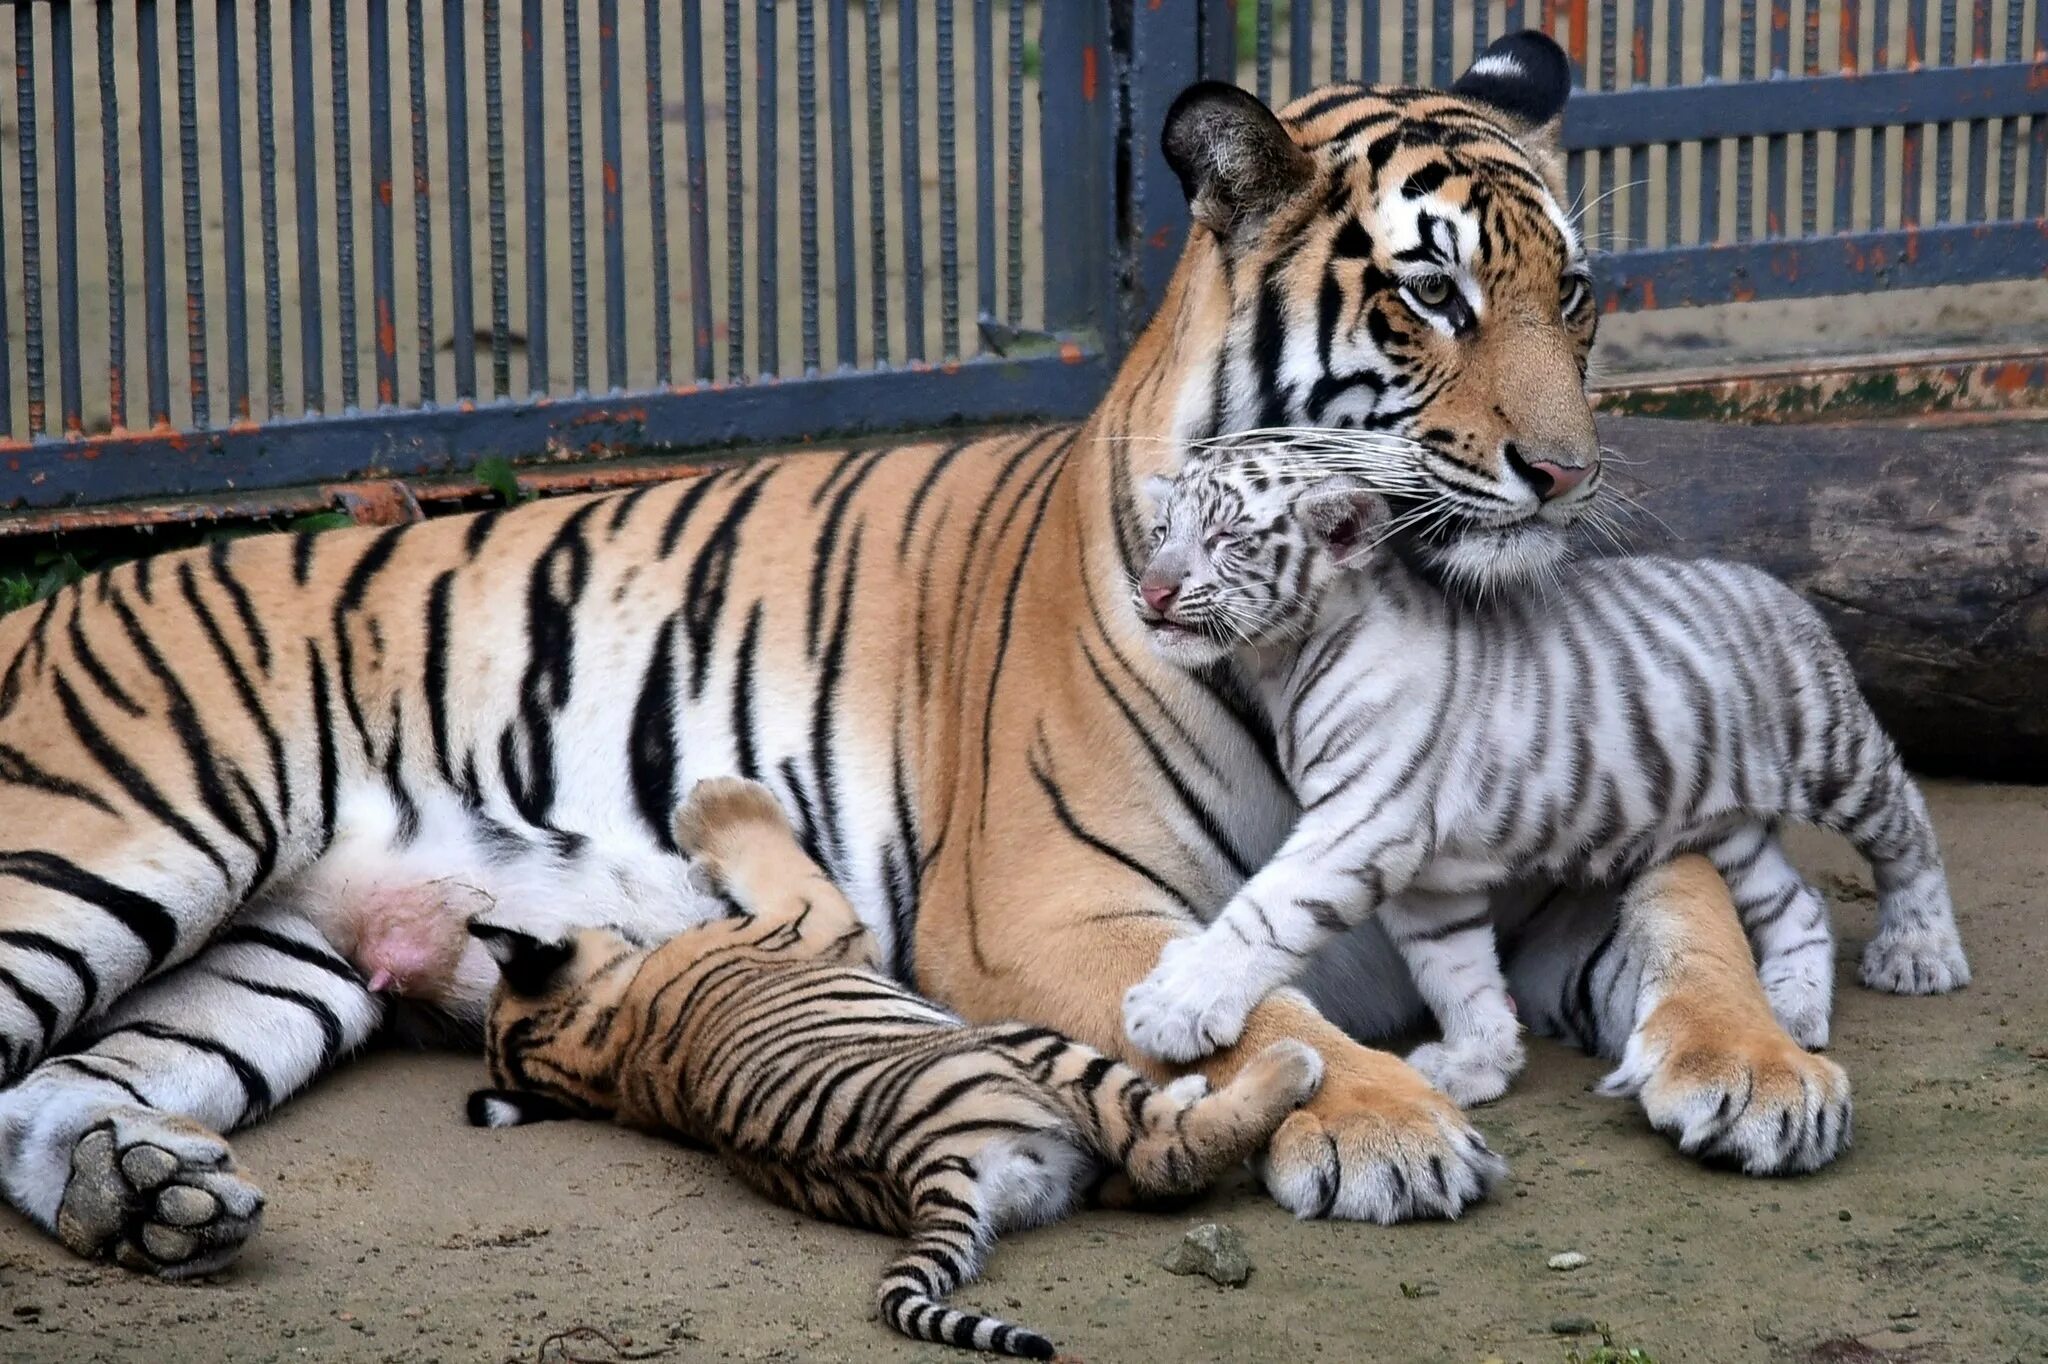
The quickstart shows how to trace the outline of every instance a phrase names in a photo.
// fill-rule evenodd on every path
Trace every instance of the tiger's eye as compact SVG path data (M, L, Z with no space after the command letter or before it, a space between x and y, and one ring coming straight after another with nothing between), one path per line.
M1440 308L1450 301L1456 291L1450 277L1441 273L1418 277L1407 284L1409 291L1418 302L1429 308Z
M1560 281L1559 294L1561 310L1567 313L1574 311L1580 302L1586 286L1582 276L1571 274L1562 277Z

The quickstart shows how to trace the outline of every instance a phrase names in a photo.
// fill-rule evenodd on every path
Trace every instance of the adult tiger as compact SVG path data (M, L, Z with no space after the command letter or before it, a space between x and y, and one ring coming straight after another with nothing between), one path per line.
M383 1008L307 920L301 887L367 848L432 864L456 844L550 859L642 935L660 931L677 864L668 812L696 777L736 771L771 783L901 970L971 1019L1024 1018L1117 1049L1121 998L1195 911L1211 911L1280 840L1293 814L1252 708L1226 684L1192 680L1154 661L1125 602L1143 526L1134 488L1175 463L1175 443L1257 426L1361 426L1408 438L1442 515L1417 557L1483 583L1553 566L1567 515L1540 495L1597 483L1597 446L1581 382L1595 323L1582 248L1558 201L1557 119L1567 88L1563 57L1547 39L1524 34L1495 44L1450 93L1334 86L1276 116L1243 92L1207 84L1182 96L1164 132L1197 224L1161 308L1088 424L904 448L773 457L689 481L406 527L236 542L114 569L0 624L0 1078L0 1173L11 1202L75 1250L172 1276L225 1264L255 1227L262 1201L218 1135L272 1107L367 1039ZM1798 1049L1771 1020L1725 892L1701 862L1654 872L1621 900L1529 896L1508 967L1530 1024L1618 1054L1654 1121L1691 1148L1769 1170L1824 1163L1846 1139L1847 1088L1839 1069ZM1262 1003L1217 1077L1281 1036L1309 1040L1327 1059L1323 1092L1274 1139L1265 1181L1295 1212L1381 1219L1457 1214L1484 1192L1493 1158L1462 1114L1397 1058L1359 1046L1297 995ZM1323 1000L1356 1033L1382 1032L1414 1008L1382 943L1340 943ZM495 916L547 934L563 906L537 903Z

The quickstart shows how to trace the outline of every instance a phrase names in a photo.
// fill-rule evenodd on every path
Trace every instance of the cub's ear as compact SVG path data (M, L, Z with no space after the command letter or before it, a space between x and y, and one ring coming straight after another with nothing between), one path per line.
M1563 112L1571 90L1571 68L1564 52L1549 36L1532 29L1498 38L1452 86L1452 92L1486 106L1502 117L1558 197L1563 198L1565 157L1561 139Z
M467 1117L473 1127L504 1128L544 1121L572 1119L578 1115L559 1102L534 1092L482 1088L469 1094L466 1106Z
M503 980L512 994L528 997L538 996L546 992L558 974L575 956L575 943L571 940L549 942L518 930L479 921L470 921L468 930L499 965Z
M1381 496L1351 479L1329 478L1311 486L1295 503L1313 541L1327 549L1338 566L1349 568L1362 562L1376 544L1384 526L1391 520L1391 509Z
M1252 94L1223 82L1203 81L1188 88L1175 101L1167 115L1162 135L1163 153L1181 181L1193 218L1224 239L1254 228L1284 202L1307 186L1312 178L1313 161L1294 141L1276 116Z

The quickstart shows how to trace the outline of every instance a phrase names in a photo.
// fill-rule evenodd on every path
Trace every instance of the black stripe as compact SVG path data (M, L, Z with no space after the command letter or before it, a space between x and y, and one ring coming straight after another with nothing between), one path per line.
M1014 626L1015 608L1026 570L1032 563L1031 551L1045 518L1051 495L1059 484L1059 473L1046 478L1022 545L1016 555L1004 601L994 659L990 667L982 721L981 744L981 772L991 771L996 692L1001 681ZM1065 457L1072 449L1071 439L1054 450L1041 470L1063 469ZM981 795L981 818L985 823L990 786L984 780ZM1019 506L1032 485L1028 482L1019 494Z
M263 948L322 970L354 985L362 986L363 978L346 959L335 953L266 928L251 924L232 924L216 938L218 943L246 945Z
M760 633L766 604L757 599L749 611L735 661L731 723L734 736L739 775L757 781L761 775L753 710Z
M83 625L83 603L82 598L67 620L66 635L73 656L82 666L97 688L118 708L131 717L140 718L145 715L145 708L127 693L104 666L87 639Z
M226 859L200 831L172 808L155 787L119 752L98 727L60 674L52 680L61 707L76 737L106 773L117 782L131 799L210 861L231 884L235 877Z
M272 656L268 637L254 609L252 600L230 567L231 541L221 540L214 543L209 550L209 559L215 579L228 596L256 656L259 669L268 676L272 666Z
M99 993L99 980L88 959L79 951L42 933L29 930L0 930L0 944L13 947L20 951L37 953L59 961L71 971L78 983L82 996L78 1016L83 1017L93 1012Z
M238 699L264 742L279 808L277 822L289 822L291 807L291 788L282 741L243 664L230 647L213 614L201 598L189 560L179 566L180 589L200 623L230 679ZM265 846L275 853L275 830L268 812L254 799L254 790L243 783L252 810L265 827Z
M146 947L151 972L162 966L176 948L178 933L178 922L162 904L148 896L112 883L55 853L44 851L0 852L0 873L96 907L116 919Z
M295 584L303 587L309 581L317 532L300 532L294 538L292 549L292 570Z
M5 744L0 744L0 783L28 787L48 794L79 801L109 815L116 813L112 806L89 788L43 769L25 754Z
M728 466L697 477L682 489L676 503L665 520L659 543L659 557L665 558L674 552L693 512L711 490L738 466Z
M108 1072L96 1064L88 1064L85 1057L78 1055L65 1055L50 1058L47 1064L73 1069L95 1080L121 1090L140 1106L146 1108L155 1108L150 1100L128 1081Z
M815 659L819 646L819 633L823 623L825 587L837 546L842 525L853 497L890 449L874 451L840 487L819 529L813 554L806 613L806 655Z
M1033 777L1052 805L1056 817L1069 834L1080 842L1139 875L1172 900L1180 902L1183 897L1158 874L1127 853L1086 830L1075 817L1051 774L1040 764L1039 751L1044 745L1043 729L1028 758Z
M856 524L849 545L846 572L830 636L820 666L811 724L811 774L817 788L821 820L821 845L827 856L819 860L835 870L841 870L841 839L833 749L836 726L835 704L842 677L860 562L863 524Z
M763 486L781 466L772 460L763 466L763 472L739 490L693 562L687 581L683 608L691 649L689 699L698 700L703 694L716 630L725 604L741 527L755 506Z
M435 769L444 781L453 786L454 780L448 748L448 727L447 704L451 598L455 574L453 570L446 570L436 576L430 590L427 607L423 686L426 697Z
M677 745L674 730L675 684L674 647L677 619L672 613L661 624L635 705L628 743L629 772L636 803L659 846L666 852L678 852L673 829L676 801Z
M329 1005L316 997L297 990L256 981L240 975L226 972L215 972L218 977L259 995L296 1005L312 1015L323 1035L323 1051L318 1070L323 1072L331 1068L340 1057L345 1045L345 1037L339 1018Z
M471 518L464 537L465 555L472 561L478 556L489 537L494 532L505 512L505 507L495 507L476 514Z
M899 561L907 557L924 505L941 477L959 455L974 442L959 442L946 447L934 461L917 485L907 506L898 545Z
M181 1046L222 1060L236 1077L246 1096L240 1120L245 1121L271 1108L275 1101L269 1082L246 1058L222 1043L147 1020L133 1020L99 1033L89 1045L96 1046L122 1033L131 1033L153 1040Z

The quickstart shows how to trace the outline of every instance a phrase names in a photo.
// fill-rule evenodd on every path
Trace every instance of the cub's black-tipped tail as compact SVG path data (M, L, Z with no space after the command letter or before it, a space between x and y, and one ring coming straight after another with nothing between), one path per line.
M473 1127L504 1128L544 1121L571 1119L578 1116L559 1102L532 1092L498 1089L481 1089L470 1093L466 1103L467 1118Z
M881 1313L888 1326L911 1338L1003 1355L1050 1360L1057 1355L1051 1340L1033 1331L989 1316L947 1307L916 1286L899 1266L886 1279L880 1301Z

